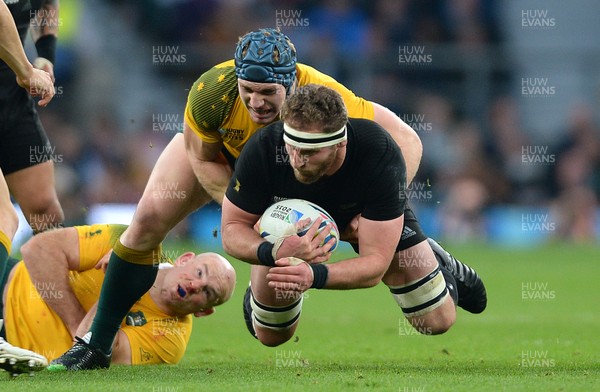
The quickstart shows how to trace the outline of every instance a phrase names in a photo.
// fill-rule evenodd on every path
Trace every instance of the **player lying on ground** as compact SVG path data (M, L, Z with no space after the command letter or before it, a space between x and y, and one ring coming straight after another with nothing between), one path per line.
M11 270L4 288L4 313L7 339L11 344L40 353L51 361L72 346L73 337L83 336L88 329L94 314L105 272L94 267L112 248L113 244L126 227L122 225L93 225L59 229L37 235L22 247L23 261L11 263ZM213 314L214 307L222 304L230 298L235 285L235 271L226 259L215 253L196 254L188 252L178 257L173 264L163 264L151 289L136 302L125 318L113 344L112 362L122 364L175 364L182 358L192 331L192 314L198 317ZM61 369L61 365L50 365L49 370Z
M457 302L484 309L486 298L483 283L472 269L455 260L447 259L439 263L432 254L426 237L420 230L402 239L406 216L406 169L400 150L386 131L372 120L349 119L343 100L337 92L325 86L307 85L296 90L284 103L281 114L282 121L263 128L253 136L240 155L223 203L222 220L223 247L228 254L252 264L251 285L246 292L243 309L249 331L266 346L278 346L293 337L301 313L303 296L280 295L280 291L303 293L310 288L325 289L351 289L371 287L384 282L412 325L431 334L445 333L455 321ZM255 224L268 206L277 201L291 198L304 199L318 204L334 218L344 239L352 238L359 256L327 265L333 240L320 245L330 232L331 225L317 235L320 217L304 236L293 235L273 244L264 240L255 229ZM357 233L349 227L357 215L359 221ZM292 256L306 261L297 265L292 262Z
M342 96L350 117L373 120L386 130L400 147L405 158L409 183L417 171L423 148L416 133L396 115L387 108L359 97L332 78L307 65L297 63L295 48L288 37L275 29L262 29L245 34L237 43L234 59L218 64L200 76L190 90L185 111L184 135L179 134L174 137L158 159L129 227L120 238L111 257L106 282L91 329L92 336L85 352L76 347L58 360L78 364L76 370L107 367L106 355L110 355L110 346L121 320L135 299L149 287L154 279L154 271L150 267L154 250L172 228L186 216L212 200L221 204L237 158L249 139L258 129L278 120L280 110L288 95L298 87L311 83L325 85L339 92ZM181 198L160 198L155 196L155 188L164 183L176 184L178 193L186 196ZM411 211L407 209L406 235L411 236L421 230ZM428 246L423 257L452 259L439 245L432 243L436 256ZM479 303L469 311L483 311Z

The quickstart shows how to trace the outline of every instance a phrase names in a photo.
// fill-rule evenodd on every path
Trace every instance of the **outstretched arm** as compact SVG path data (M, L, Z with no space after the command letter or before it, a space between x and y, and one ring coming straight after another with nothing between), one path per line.
M70 286L69 281L69 270L78 270L80 265L79 252L79 237L75 228L65 228L38 234L21 247L22 256L32 281L38 292L45 301L57 314L63 321L68 328L72 336L76 335L77 329L86 314Z
M422 156L423 150L421 140L415 131L399 117L391 111L385 107L376 103L372 102L374 110L374 121L383 127L392 137L399 146L406 164L407 178L407 184L411 183L418 170Z

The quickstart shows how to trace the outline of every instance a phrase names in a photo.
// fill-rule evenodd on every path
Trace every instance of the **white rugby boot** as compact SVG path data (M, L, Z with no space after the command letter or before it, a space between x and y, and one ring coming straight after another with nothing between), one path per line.
M27 373L31 376L35 372L45 369L48 364L45 357L32 351L13 346L1 337L0 338L0 368L10 373L13 377L23 373ZM3 322L0 318L0 329L1 329Z

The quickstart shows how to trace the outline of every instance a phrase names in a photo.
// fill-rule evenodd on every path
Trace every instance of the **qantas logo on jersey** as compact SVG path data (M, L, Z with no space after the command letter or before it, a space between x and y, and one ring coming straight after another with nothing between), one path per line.
M141 311L136 312L130 311L126 316L126 325L133 326L141 326L146 325L147 321L143 312Z

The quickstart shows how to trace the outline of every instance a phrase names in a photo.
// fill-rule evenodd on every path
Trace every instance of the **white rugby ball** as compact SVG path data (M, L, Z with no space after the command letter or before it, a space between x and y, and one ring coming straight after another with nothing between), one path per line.
M331 238L335 238L335 243L330 250L331 253L337 248L339 239L339 233L337 225L329 213L319 206L311 202L300 199L288 199L275 203L265 210L260 219L259 228L259 232L261 236L271 243L275 243L278 238L294 235L304 236L318 217L323 218L317 233L321 232L330 222L333 226L330 233L321 244L322 245L328 242ZM306 218L310 218L310 225L299 231L296 230L296 222Z

